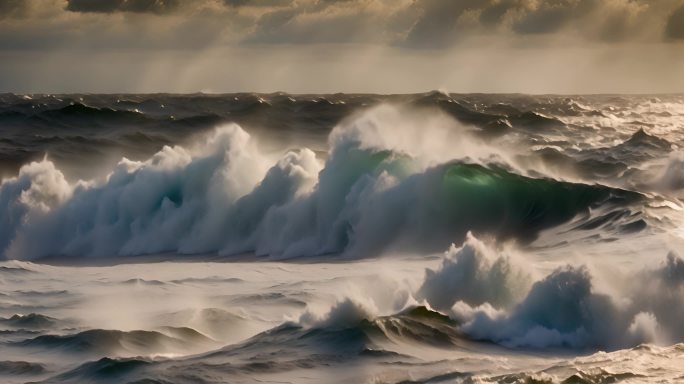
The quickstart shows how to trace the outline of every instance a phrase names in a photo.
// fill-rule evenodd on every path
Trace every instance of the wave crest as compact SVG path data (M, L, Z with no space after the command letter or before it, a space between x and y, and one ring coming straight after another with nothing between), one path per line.
M227 255L249 252L281 258L339 253L357 257L375 255L392 248L433 253L454 241L461 242L469 230L530 242L540 230L560 224L593 207L624 205L640 200L639 194L597 185L585 185L521 176L501 166L486 166L464 160L439 161L425 154L431 149L445 148L444 126L435 122L435 137L421 140L414 121L393 133L390 128L405 115L385 107L340 125L331 133L331 153L323 168L313 151L305 148L288 152L279 158L260 152L251 136L234 123L219 128L202 143L192 148L165 147L145 162L122 160L105 180L70 184L48 159L22 167L19 177L7 180L0 185L0 198L3 224L0 236L0 248L10 258L37 258L47 256L111 256L174 252L190 254L212 252Z

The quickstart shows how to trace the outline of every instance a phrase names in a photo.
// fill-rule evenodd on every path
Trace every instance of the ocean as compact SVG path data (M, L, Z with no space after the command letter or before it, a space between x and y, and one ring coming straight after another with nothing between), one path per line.
M595 95L453 94L435 91L408 95L340 94L321 95L261 94L138 94L0 95L0 381L8 383L550 383L683 382L684 343L684 200L684 95Z

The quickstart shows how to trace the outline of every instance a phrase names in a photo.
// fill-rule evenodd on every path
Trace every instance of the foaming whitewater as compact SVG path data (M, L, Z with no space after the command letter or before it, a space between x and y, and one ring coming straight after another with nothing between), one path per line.
M680 96L587 96L461 95L434 92L415 95L254 95L0 95L0 201L0 381L11 383L218 383L222 382L531 383L675 382L682 379L681 360L684 356L684 234L681 124L684 120L684 99Z
M146 161L121 160L102 181L68 183L63 174L48 158L21 168L18 177L4 181L0 190L6 212L0 245L9 258L32 259L48 256L100 256L137 255L170 252L185 254L212 253L227 255L250 253L278 258L315 256L334 253L357 256L375 255L394 245L422 251L437 251L453 240L461 240L469 229L503 238L534 239L538 231L562 223L591 208L601 206L622 206L639 200L639 194L609 187L571 183L552 179L534 179L514 173L506 164L482 164L483 159L494 157L494 149L476 141L465 129L455 134L446 122L425 119L422 131L410 130L404 119L416 126L417 116L388 106L381 106L336 127L330 134L330 152L324 164L307 148L287 152L278 159L260 152L252 137L236 124L221 126L189 150L179 146L165 147ZM464 146L472 156L462 156Z
M662 260L660 268L640 271L613 279L609 284L616 284L616 280L622 280L607 294L593 285L591 270L585 266L568 265L559 267L530 285L524 267L512 265L507 256L500 256L492 263L485 258L489 250L471 236L463 246L449 251L441 268L435 271L429 270L419 293L431 306L444 310L462 325L462 331L475 339L490 340L510 347L567 347L612 350L648 343L662 343L671 344L684 341L684 337L678 322L672 322L673 318L681 318L678 308L682 308L682 283L684 261L672 253ZM623 282L628 280L645 282L637 287ZM465 287L452 287L463 283Z

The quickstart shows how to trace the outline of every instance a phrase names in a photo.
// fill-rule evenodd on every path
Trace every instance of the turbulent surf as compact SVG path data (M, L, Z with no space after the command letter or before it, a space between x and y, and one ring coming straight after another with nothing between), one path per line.
M411 95L291 95L287 94L173 95L0 95L0 345L0 378L7 382L301 382L643 382L681 379L676 363L684 351L684 273L682 219L684 97L677 95L645 96L580 96L462 95L434 92Z

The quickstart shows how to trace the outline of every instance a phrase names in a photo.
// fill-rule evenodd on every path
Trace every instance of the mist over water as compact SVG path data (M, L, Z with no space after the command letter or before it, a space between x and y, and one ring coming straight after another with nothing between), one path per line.
M0 96L1 155L4 176L0 188L0 304L0 377L10 382L322 382L526 382L592 382L677 380L683 340L684 264L682 253L682 153L683 96L593 96L457 95L433 92L415 95L62 95Z

